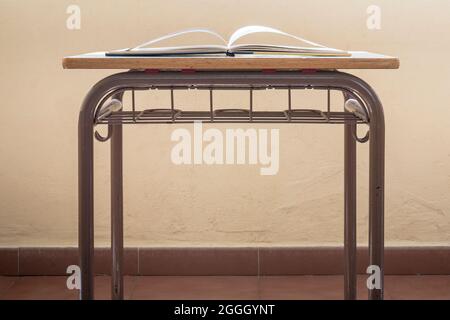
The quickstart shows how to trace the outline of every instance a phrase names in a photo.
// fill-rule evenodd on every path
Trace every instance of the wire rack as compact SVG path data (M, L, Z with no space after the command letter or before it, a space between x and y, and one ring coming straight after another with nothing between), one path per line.
M191 90L193 86L185 87L140 88L137 90L162 89L170 90L171 108L152 108L140 110L136 107L135 88L122 90L122 92L131 91L131 110L125 110L120 102L112 100L105 101L97 108L95 124L135 124L158 123L191 123L196 121L200 121L208 123L332 123L337 124L352 121L356 123L365 123L368 121L356 113L345 111L331 111L331 102L330 89L327 89L327 106L326 110L309 109L298 109L292 108L292 97L291 95L292 87L246 87L236 86L232 87L228 86L220 87L216 86L213 88L195 87L195 89L205 90L209 90L209 111L184 111L183 108L175 105L174 90ZM280 111L257 111L254 109L253 94L253 90L270 89L285 89L287 92L288 109ZM249 94L249 106L246 108L235 108L231 109L217 108L214 104L214 90L246 90ZM306 86L299 89L311 89Z

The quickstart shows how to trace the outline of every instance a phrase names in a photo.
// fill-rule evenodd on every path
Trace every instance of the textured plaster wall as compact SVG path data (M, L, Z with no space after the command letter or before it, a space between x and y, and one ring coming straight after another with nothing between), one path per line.
M386 127L386 241L392 245L448 245L450 238L450 64L447 59L450 48L450 1L409 1L237 1L231 0L201 1L124 1L0 0L0 90L2 99L0 125L0 246L69 246L77 244L77 117L82 98L91 86L112 71L62 70L61 59L66 55L126 47L176 30L195 26L208 27L228 36L239 26L251 24L269 25L333 47L355 50L366 50L398 56L401 61L401 70L353 71L373 85L385 106ZM342 242L343 226L343 128L339 126L281 126L272 126L280 129L280 170L276 176L259 176L259 166L174 166L170 160L172 126L133 126L124 129L125 230L127 246L218 245L252 246L257 245L334 245ZM109 143L95 143L96 245L109 244ZM358 239L362 245L367 242L368 145L358 145L358 228ZM255 96L259 108L284 108L284 97L272 92L261 92ZM66 7L75 3L81 7L81 30L71 31L66 28ZM367 30L367 6L377 4L381 9L381 30ZM199 93L190 93L176 98L191 106L207 106L207 98ZM217 99L222 106L247 103L247 97L225 95ZM296 92L295 105L308 107L323 100L318 97L309 98ZM141 97L149 103L167 104L167 96L161 95ZM342 108L336 98L335 107Z

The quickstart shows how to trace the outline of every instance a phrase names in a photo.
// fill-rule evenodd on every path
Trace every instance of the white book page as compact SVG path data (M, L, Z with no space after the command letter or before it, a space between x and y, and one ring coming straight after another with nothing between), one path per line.
M239 39L247 35L257 33L268 33L284 35L308 44L315 47L323 48L327 48L327 47L317 43L292 35L274 28L262 26L247 26L239 29L234 32L231 36L228 42L228 48L233 50L233 44Z
M205 33L213 35L221 40L224 44L224 46L220 48L225 48L226 50L226 40L219 34L213 31L206 29L185 29L187 30L183 30L163 36L158 38L144 43L137 46L133 48L128 49L128 51L133 51L141 49L141 50L146 47L150 45L152 45L161 41L169 39L180 36L185 34L194 33ZM213 46L205 44L203 47L216 47L218 46ZM171 48L175 48L177 47L173 47Z

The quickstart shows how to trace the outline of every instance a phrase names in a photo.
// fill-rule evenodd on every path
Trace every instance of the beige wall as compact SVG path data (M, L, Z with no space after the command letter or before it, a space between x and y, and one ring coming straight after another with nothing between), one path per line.
M383 1L237 1L233 0L199 1L122 1L0 0L0 87L2 99L0 125L0 246L44 246L77 245L77 115L82 98L92 84L112 72L104 71L62 70L61 58L67 55L129 46L175 30L196 26L206 26L228 36L238 26L253 24L269 25L333 47L345 49L373 51L398 56L402 62L400 70L353 72L372 84L384 102L386 119L386 241L393 245L447 245L450 239L450 66L448 59L450 48L450 2L445 0ZM177 245L297 245L336 244L342 242L343 222L342 180L343 176L342 126L321 127L305 126L280 126L280 170L277 176L261 176L255 166L192 167L172 165L169 158L172 145L170 141L171 126L149 126L127 127L125 131L125 221L126 244L130 246ZM109 143L97 143L95 147L96 173L96 237L98 245L107 245L109 240L108 195ZM367 237L367 145L359 145L359 231L358 240L365 245ZM69 4L79 4L82 14L81 30L71 31L66 28L66 9ZM382 30L368 30L366 8L371 4L378 4L382 11ZM257 98L265 107L276 104L276 95ZM188 104L204 100L194 96L185 98Z

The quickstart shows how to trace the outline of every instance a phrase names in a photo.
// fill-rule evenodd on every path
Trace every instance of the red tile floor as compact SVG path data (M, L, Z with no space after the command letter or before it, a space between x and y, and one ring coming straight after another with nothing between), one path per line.
M255 299L342 299L342 276L270 276L264 277L242 276L129 276L125 278L125 299L132 299ZM0 276L0 300L7 299L77 299L79 291L66 289L66 277L60 276L50 276L8 277ZM385 276L385 299L450 299L450 275L438 275L424 276ZM95 284L96 299L110 299L110 278L106 276L97 276ZM367 299L367 293L365 287L365 276L359 276L358 281L358 299Z

